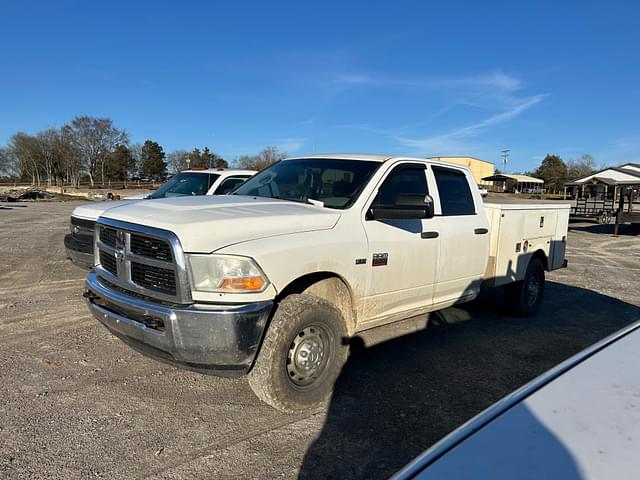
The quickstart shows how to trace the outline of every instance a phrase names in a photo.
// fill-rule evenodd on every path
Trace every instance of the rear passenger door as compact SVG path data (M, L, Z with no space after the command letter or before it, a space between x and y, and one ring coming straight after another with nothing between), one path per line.
M475 182L471 174L465 170L446 166L432 165L431 169L436 186L434 197L436 212L433 223L440 235L440 253L434 297L434 304L452 304L478 293L486 268L489 252L489 236L488 223L481 202L479 192L469 186Z

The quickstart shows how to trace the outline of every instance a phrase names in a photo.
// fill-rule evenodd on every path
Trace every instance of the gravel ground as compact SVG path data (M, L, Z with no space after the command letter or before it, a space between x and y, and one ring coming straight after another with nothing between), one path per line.
M157 363L130 350L90 317L81 297L84 274L65 259L62 242L71 210L80 202L8 204L0 212L0 477L5 478L321 478L384 478L460 424L506 394L566 358L640 317L637 277L640 272L640 238L624 227L620 237L611 237L612 228L585 223L571 224L568 252L569 268L549 274L545 302L536 319L516 320L503 311L499 292L491 292L464 308L451 308L434 317L425 331L426 317L370 332L354 342L353 353L337 383L335 395L325 410L306 415L283 415L257 401L244 379L223 379L196 374Z

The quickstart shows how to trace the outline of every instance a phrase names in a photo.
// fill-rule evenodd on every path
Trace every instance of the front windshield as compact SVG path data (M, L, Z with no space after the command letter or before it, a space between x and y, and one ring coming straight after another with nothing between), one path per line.
M199 173L191 172L183 172L175 175L154 192L150 194L148 198L154 199L184 196L192 196L205 195L213 183L220 176L217 174Z
M298 159L281 161L264 170L248 180L236 189L232 194L273 198L302 202L321 201L325 207L341 209L348 208L354 201L371 176L381 164L379 162L339 159Z

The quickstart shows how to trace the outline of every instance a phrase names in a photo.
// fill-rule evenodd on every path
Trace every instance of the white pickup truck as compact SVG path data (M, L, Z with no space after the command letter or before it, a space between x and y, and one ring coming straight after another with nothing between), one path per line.
M88 203L75 208L70 218L70 233L63 238L67 257L76 265L85 269L90 269L93 265L93 239L95 222L99 216L109 209L114 208L134 202L134 201L199 195L226 195L256 172L251 170L230 170L200 168L194 168L182 171L174 176L151 193L128 196L124 200Z
M283 160L254 176L228 196L177 198L135 203L106 211L97 221L95 239L95 271L88 273L85 297L92 314L114 334L141 351L160 360L219 375L248 374L251 387L260 399L281 410L294 411L315 408L328 397L348 353L348 339L361 331L475 299L482 286L506 286L506 297L518 315L527 316L536 313L544 294L544 272L564 267L569 205L554 203L484 204L470 170L464 167L419 158L360 155L323 155Z

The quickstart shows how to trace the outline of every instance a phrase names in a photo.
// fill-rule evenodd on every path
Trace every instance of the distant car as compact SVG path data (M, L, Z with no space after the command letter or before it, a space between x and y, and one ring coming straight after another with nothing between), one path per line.
M444 438L394 476L396 480L421 479L572 479L630 479L639 477L640 467L640 345L640 322L636 322L566 361L495 404Z
M216 195L224 195L229 193L248 178L252 177L256 172L251 170L217 169L194 169L183 171L173 176L156 190L148 194L133 195L119 201L90 203L77 207L73 212L70 219L70 233L65 236L64 241L67 256L74 264L89 270L93 265L93 236L95 223L98 217L107 210L131 203L135 201L185 196Z

